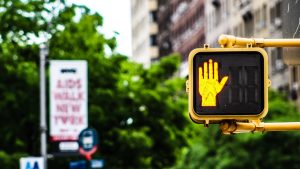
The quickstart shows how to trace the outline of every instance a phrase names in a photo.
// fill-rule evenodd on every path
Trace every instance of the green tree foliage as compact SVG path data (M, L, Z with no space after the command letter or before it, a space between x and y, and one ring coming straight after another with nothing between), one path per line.
M202 129L206 131L201 133L201 137L194 141L189 148L187 148L181 159L174 168L214 168L218 169L251 168L291 168L295 169L300 167L298 156L300 149L299 147L300 143L300 136L298 132L276 132L258 133L250 134L252 133L233 135L222 135L218 127L212 125L207 129ZM288 102L285 96L282 95L271 90L269 93L269 112L265 119L266 122L271 122L296 121L300 121L300 114L292 103Z
M38 68L37 64L38 56L38 47L29 43L30 36L37 35L39 31L43 31L44 27L44 18L42 17L43 3L42 1L27 2L23 1L14 1L0 0L0 70L1 74L0 79L0 108L1 112L0 125L0 132L2 133L0 137L0 159L1 167L6 168L18 168L18 156L29 154L36 155L38 151L38 142L37 135L39 131L38 122Z
M185 92L185 80L173 77L179 65L179 56L173 55L162 59L148 69L144 69L141 65L131 62L124 56L117 54L114 50L117 45L115 37L107 38L100 32L103 21L102 17L83 6L71 5L66 5L64 0L60 0L59 8L55 8L58 1L50 0L0 0L0 124L0 168L11 169L18 168L19 158L30 155L39 156L39 91L38 76L39 50L37 39L44 37L49 38L49 59L83 59L88 61L89 86L89 123L90 127L96 128L100 137L99 150L94 157L104 159L108 168L205 168L299 168L298 155L300 151L299 146L299 133L293 132L244 134L228 136L222 135L218 127L213 125L206 129L193 123L188 119L187 106L187 96ZM269 112L266 121L299 121L300 116L295 107L279 94L274 92L270 92ZM49 160L49 169L68 168L69 160L84 159L81 157L56 157ZM49 144L49 152L53 151L53 145ZM105 53L106 49L111 50L110 56Z
M177 69L179 64L179 56L175 55L167 57L153 65L149 69L145 69L140 65L129 61L126 57L114 52L116 45L115 38L107 38L99 32L102 26L102 18L99 14L90 12L86 7L71 5L67 6L62 0L59 10L55 9L57 2L40 0L33 1L21 0L12 1L0 0L0 31L1 35L0 44L0 86L1 100L0 105L1 115L0 130L1 134L0 145L0 162L1 168L18 168L18 160L20 156L39 155L39 79L38 74L39 48L35 39L43 37L49 38L49 59L83 59L88 61L89 87L89 126L97 129L100 137L99 151L94 157L99 158L104 158L108 168L162 168L173 165L181 151L181 147L187 144L186 127L191 124L187 117L187 97L185 91L185 80L178 78L173 78L174 73ZM67 158L58 157L49 160L49 168L68 168L68 161L82 158L83 157ZM112 53L109 57L105 53L105 49L110 49ZM50 143L49 152L53 151L53 147ZM75 17L80 11L80 17Z

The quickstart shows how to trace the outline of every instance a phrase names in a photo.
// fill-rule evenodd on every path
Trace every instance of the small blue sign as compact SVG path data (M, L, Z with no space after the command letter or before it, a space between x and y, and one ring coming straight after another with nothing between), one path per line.
M105 167L104 166L104 160L100 159L96 160L95 158L94 160L89 161L91 162L90 165L91 163L91 168L93 169L97 169Z
M39 166L37 161L36 160L31 168L30 162L27 162L26 165L26 169L39 169Z
M79 161L74 161L69 163L69 169L86 169L87 168L86 165L86 161L85 160L81 160Z
M79 141L79 147L83 149L85 152L89 152L90 151L95 147L97 146L98 142L98 135L96 130L91 128L87 128L87 129L82 130L79 136L78 143Z
M41 157L24 157L20 159L20 168L23 169L44 169L44 159Z

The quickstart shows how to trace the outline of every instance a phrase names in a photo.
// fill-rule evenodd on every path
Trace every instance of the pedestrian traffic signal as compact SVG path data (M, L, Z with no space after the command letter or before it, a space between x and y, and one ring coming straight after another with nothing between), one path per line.
M227 120L244 121L261 119L267 114L268 108L268 87L270 83L268 79L268 57L264 49L258 48L198 48L191 51L189 55L189 80L187 85L189 96L189 113L192 120L198 123L218 123L223 120Z

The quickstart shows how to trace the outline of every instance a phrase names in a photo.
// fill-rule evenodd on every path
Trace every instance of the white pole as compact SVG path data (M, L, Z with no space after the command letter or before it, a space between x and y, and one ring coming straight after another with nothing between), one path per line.
M41 145L40 149L41 151L41 155L44 159L44 165L45 169L47 169L47 132L46 113L46 89L45 91L46 85L45 71L46 63L46 58L48 53L46 45L42 44L41 46L40 44L40 135Z

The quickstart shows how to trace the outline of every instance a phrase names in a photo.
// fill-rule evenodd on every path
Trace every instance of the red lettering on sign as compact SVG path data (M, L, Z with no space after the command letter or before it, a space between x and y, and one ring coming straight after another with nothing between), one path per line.
M75 79L77 80L72 79L68 79L64 80L59 79L58 81L57 79L56 88L68 88L72 89L75 88L79 89L83 86L82 85L81 79Z
M83 92L67 92L63 91L65 92L56 92L52 93L54 94L54 99L57 100L66 100L77 101L84 100L83 96Z
M55 119L55 124L59 124L60 123L65 124L78 125L82 125L84 123L83 119L84 121L83 117L79 116L69 115L71 116L62 115L58 115L54 117Z
M60 112L67 113L68 111L68 105L66 104L57 104L56 107L56 112Z
M80 112L80 105L78 104L72 104L71 107L72 107L72 111L75 112Z
M79 104L72 104L68 103L64 103L62 104L56 104L56 112L61 113L65 113L72 112L76 113L80 112L81 108L81 105Z

